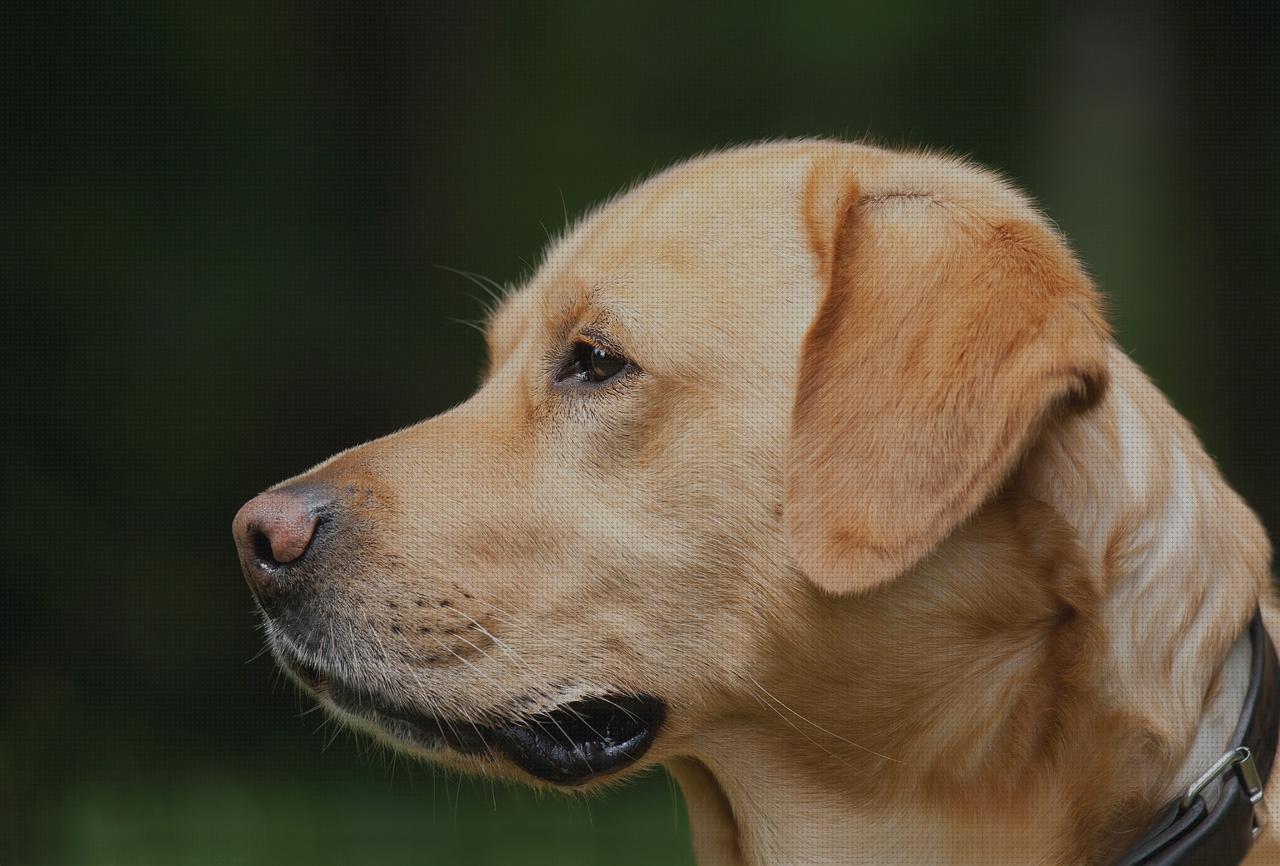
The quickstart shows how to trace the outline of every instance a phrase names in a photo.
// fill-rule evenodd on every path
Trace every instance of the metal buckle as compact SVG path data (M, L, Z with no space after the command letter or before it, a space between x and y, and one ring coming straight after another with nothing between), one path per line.
M1258 838L1267 822L1266 812L1263 806L1263 784L1249 748L1242 746L1228 751L1198 779L1190 786L1180 802L1181 811L1189 808L1209 784L1232 769L1236 770L1253 807L1253 837Z

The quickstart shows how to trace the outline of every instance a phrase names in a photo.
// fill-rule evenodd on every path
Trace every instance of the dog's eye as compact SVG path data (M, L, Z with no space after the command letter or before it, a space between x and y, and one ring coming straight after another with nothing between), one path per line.
M573 347L571 356L556 381L575 381L593 384L602 383L613 378L627 369L629 363L626 358L592 343L579 341Z

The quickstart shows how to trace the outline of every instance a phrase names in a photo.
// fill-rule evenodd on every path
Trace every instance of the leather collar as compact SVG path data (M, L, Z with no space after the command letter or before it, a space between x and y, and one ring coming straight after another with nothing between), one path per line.
M1256 611L1248 629L1252 645L1250 678L1242 710L1228 750L1187 792L1165 807L1152 828L1120 858L1117 866L1228 866L1240 863L1249 852L1266 819L1261 795L1272 770L1280 737L1280 668L1275 647L1263 624L1260 612Z

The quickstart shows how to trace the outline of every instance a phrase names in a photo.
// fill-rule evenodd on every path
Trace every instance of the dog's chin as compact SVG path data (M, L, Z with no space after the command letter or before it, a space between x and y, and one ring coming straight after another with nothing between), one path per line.
M610 693L574 699L532 715L516 715L508 719L480 721L438 716L381 692L359 687L277 650L277 660L307 689L345 721L376 731L407 750L437 754L446 750L467 756L506 760L537 780L561 786L575 786L619 773L637 763L649 749L666 719L666 707L662 700L646 694Z

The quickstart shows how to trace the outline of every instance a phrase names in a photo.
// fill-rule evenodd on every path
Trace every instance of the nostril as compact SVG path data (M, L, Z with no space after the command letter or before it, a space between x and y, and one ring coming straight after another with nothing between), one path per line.
M254 556L261 568L268 570L273 570L281 564L274 556L271 539L260 527L254 527L251 531L251 544Z
M327 501L308 488L297 489L282 488L261 494L244 505L233 520L233 530L245 574L256 591L271 588L289 566L303 559L311 545L322 513L328 506Z

